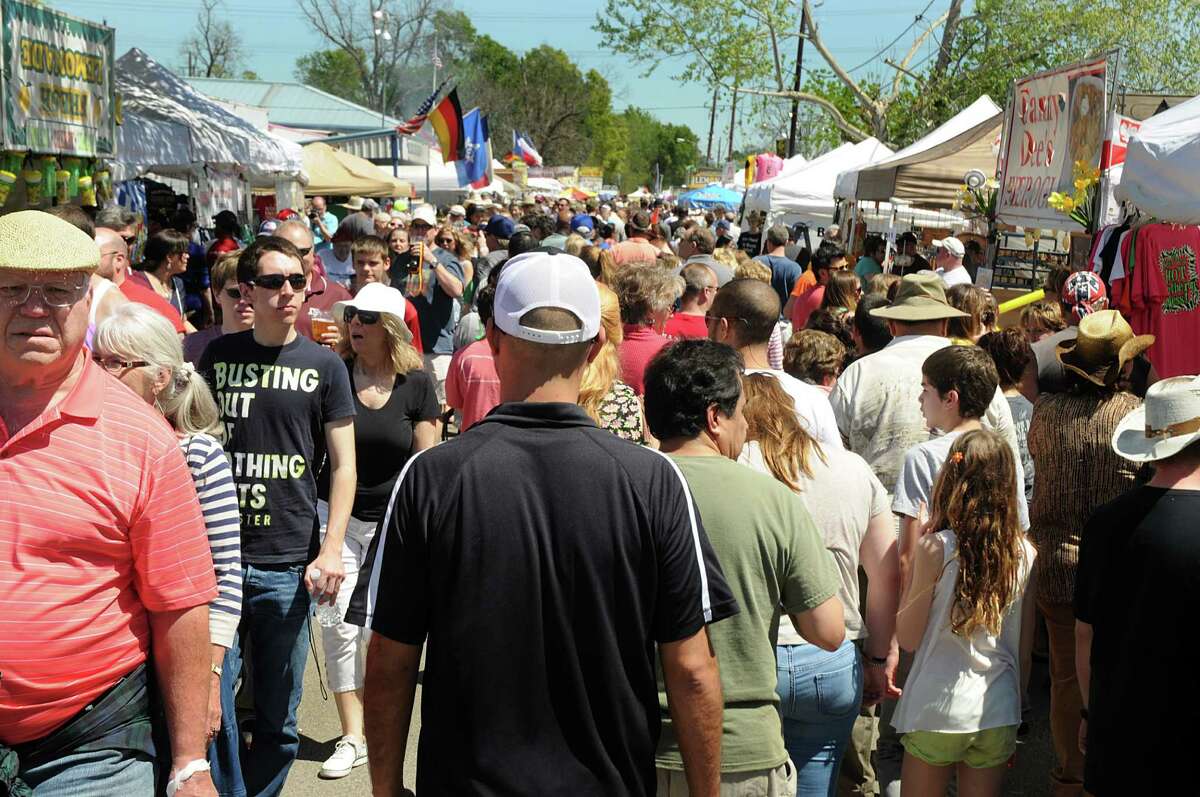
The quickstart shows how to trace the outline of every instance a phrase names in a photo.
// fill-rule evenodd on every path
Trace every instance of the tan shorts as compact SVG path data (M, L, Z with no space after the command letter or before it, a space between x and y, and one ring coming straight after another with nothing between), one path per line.
M721 773L720 793L721 797L794 797L796 790L796 771L793 763L789 760L775 769L744 772ZM657 797L688 797L689 793L684 771L658 768L656 772L657 788Z
M424 370L434 381L438 400L443 408L446 404L445 384L448 373L452 355L448 354L428 354L423 354Z

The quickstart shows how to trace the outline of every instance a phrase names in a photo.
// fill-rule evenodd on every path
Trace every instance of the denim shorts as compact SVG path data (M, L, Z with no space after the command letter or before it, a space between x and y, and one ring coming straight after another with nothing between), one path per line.
M996 767L1004 764L1015 754L1018 724L965 733L926 731L914 731L903 734L901 741L906 751L921 761L934 766L949 766L960 762L977 769Z

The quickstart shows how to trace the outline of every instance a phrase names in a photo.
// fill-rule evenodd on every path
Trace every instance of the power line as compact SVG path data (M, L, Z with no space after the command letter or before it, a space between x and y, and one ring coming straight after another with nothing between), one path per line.
M848 70L849 74L859 70L875 61L887 53L924 18L936 0L929 0L928 4L896 38L873 56L862 63Z

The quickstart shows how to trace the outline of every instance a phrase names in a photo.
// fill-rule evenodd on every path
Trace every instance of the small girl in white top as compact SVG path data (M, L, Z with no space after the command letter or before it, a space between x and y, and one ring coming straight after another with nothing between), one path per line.
M917 652L892 722L905 746L901 784L905 797L945 794L953 768L957 770L959 796L980 797L1000 794L1005 766L1014 753L1021 711L1022 650L1032 643L1034 600L1024 600L1035 552L1021 530L1015 505L1016 483L1014 455L1005 440L987 429L966 432L955 441L932 492L932 518L922 526L910 579L905 587L897 620L897 637L901 647Z

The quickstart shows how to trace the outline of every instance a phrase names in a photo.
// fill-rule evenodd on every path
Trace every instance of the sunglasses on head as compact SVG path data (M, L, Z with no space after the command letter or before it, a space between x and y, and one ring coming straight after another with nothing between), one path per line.
M269 290L277 290L281 289L285 281L295 290L300 290L304 288L307 282L306 276L302 274L291 274L286 276L277 274L271 274L269 275L260 275L252 279L251 284Z
M360 310L352 306L346 306L343 311L343 321L348 324L357 316L361 323L367 325L371 325L377 323L380 317L380 313L372 311Z

